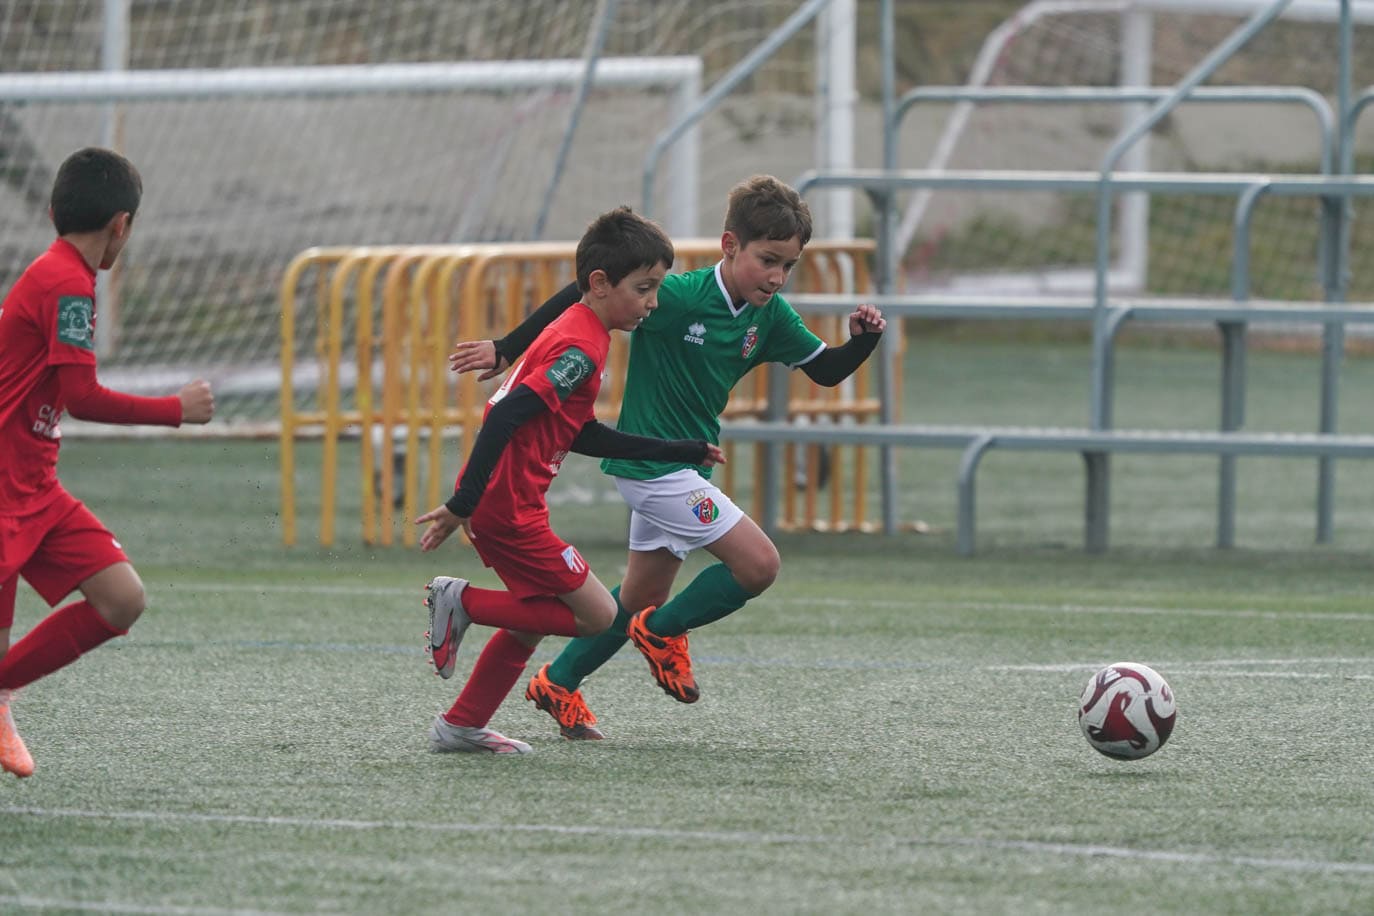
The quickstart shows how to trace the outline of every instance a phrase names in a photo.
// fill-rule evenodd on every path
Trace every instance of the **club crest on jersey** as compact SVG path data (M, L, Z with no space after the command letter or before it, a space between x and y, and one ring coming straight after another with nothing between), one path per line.
M741 357L747 359L752 355L757 346L758 340L758 326L754 325L747 330L742 342L741 353Z
M561 465L568 454L568 450L564 449L557 452L547 466L552 475L558 475L561 469Z
M687 503L694 515L701 524L706 525L712 524L719 517L719 511L707 491L699 490L691 493L687 498Z
M93 335L94 304L92 298L81 296L64 296L59 298L56 330L58 342L89 350L94 350Z
M704 336L706 332L706 328L701 322L694 322L688 328L683 340L700 346L704 346Z
M545 373L560 400L566 401L573 391L592 375L596 365L592 358L574 346L564 352Z
M561 556L570 571L574 573L581 573L588 569L587 565L574 546L569 545L562 551Z

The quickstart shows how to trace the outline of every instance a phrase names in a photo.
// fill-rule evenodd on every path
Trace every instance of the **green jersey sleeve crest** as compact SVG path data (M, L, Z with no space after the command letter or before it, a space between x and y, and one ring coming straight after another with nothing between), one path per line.
M565 401L576 389L590 377L595 370L595 363L589 356L576 347L570 347L547 369L545 375L561 401Z
M56 325L56 342L90 350L94 350L93 331L93 321L94 305L92 298L81 296L61 296L58 301Z

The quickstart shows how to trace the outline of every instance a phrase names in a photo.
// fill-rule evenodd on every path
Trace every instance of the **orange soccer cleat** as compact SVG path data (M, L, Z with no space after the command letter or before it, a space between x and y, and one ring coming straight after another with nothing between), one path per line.
M524 696L542 710L548 713L558 722L562 736L570 740L601 740L605 736L596 726L597 719L587 706L579 690L570 691L550 680L548 676L549 665L545 664L532 678Z
M631 617L627 625L627 635L645 657L656 681L665 692L680 702L689 704L697 701L700 695L692 670L687 634L674 637L660 636L649 631L646 624L647 618L655 609L650 607Z
M0 767L20 778L28 777L34 772L35 764L22 739L16 730L9 707L11 692L7 690L0 690Z

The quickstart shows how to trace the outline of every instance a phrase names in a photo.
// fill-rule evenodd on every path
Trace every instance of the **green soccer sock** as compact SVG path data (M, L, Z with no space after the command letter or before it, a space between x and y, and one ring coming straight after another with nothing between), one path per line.
M616 602L616 616L611 626L605 631L594 636L580 637L571 640L556 659L550 665L548 675L552 682L570 691L578 689L582 680L603 665L627 642L626 625L631 615L619 601L620 585L610 591Z
M653 633L663 636L679 636L688 631L722 618L740 608L753 596L742 588L726 565L718 563L703 570L681 591L652 614L647 623Z

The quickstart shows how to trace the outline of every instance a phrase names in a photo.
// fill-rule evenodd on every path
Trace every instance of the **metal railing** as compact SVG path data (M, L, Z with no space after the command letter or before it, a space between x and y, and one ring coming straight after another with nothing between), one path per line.
M878 228L877 303L894 316L1021 319L1072 318L1090 321L1093 328L1088 430L1110 432L1114 391L1114 341L1125 320L1216 321L1222 333L1221 431L1234 432L1243 425L1245 392L1244 359L1246 326L1255 320L1315 323L1324 326L1320 435L1334 434L1341 343L1346 322L1374 322L1370 304L1344 306L1350 198L1374 195L1374 179L1351 176L1353 131L1357 117L1374 99L1374 90L1350 99L1351 0L1341 0L1337 115L1321 95L1300 87L1203 88L1199 85L1287 9L1293 0L1278 0L1259 8L1174 86L1167 88L922 88L895 98L893 42L882 40L884 169L806 172L795 182L800 192L840 187L866 192L875 207ZM895 197L901 191L930 192L937 189L1076 192L1096 194L1094 286L1092 297L918 296L898 294L895 281L900 252L895 249ZM1121 130L1095 172L902 170L897 167L899 127L913 105L924 101L1039 104L1098 103L1152 103L1148 111ZM1113 200L1125 193L1235 196L1231 299L1120 299L1108 289ZM1163 173L1116 170L1126 151L1180 104L1194 102L1279 102L1306 105L1316 116L1320 149L1318 175L1275 175L1249 173ZM1325 297L1323 302L1251 301L1249 295L1251 223L1257 202L1265 196L1309 196L1322 202L1319 260ZM1219 461L1218 546L1234 543L1235 452L1221 451ZM1087 514L1102 520L1101 536L1088 546L1105 547L1110 468L1105 453L1088 462ZM1317 541L1330 540L1333 499L1332 452L1318 452ZM793 303L810 311L852 308L853 298L798 296ZM895 479L885 455L884 529L894 531ZM890 35L893 24L893 0L881 0L880 34ZM888 379L884 398L895 396Z

